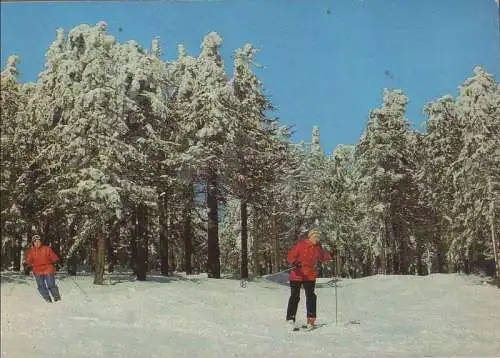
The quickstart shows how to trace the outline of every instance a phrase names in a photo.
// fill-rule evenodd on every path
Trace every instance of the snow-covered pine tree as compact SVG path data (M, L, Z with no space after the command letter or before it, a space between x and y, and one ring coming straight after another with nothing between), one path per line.
M12 215L15 211L15 197L12 195L15 190L15 183L21 169L18 166L20 161L18 148L17 137L16 133L20 124L18 115L23 105L22 88L17 79L18 72L17 67L18 58L15 56L9 56L6 68L0 73L0 83L1 89L0 94L1 128L1 181L0 185L2 225L2 238L8 237L7 232L7 226L13 218Z
M450 214L453 204L453 191L452 182L447 175L447 169L458 157L458 153L463 145L462 130L455 104L452 96L446 96L436 101L428 104L423 108L429 119L425 122L426 132L422 140L422 151L420 157L420 165L418 174L421 196L421 202L424 207L429 208L428 226L434 229L431 233L433 239L428 241L425 250L425 254L428 265L436 271L441 272L444 268L449 245L454 236L451 229L451 219ZM452 267L448 267L449 272Z
M319 138L319 128L315 125L312 130L312 139L310 143L301 142L292 149L292 152L295 157L295 162L299 164L294 171L295 175L291 178L293 185L292 187L294 200L300 205L294 210L297 214L296 222L299 227L294 229L295 233L295 240L298 233L296 230L301 227L310 228L316 225L316 222L323 222L325 212L323 207L326 202L323 195L322 187L327 171L327 158L321 148Z
M409 143L410 132L409 123L405 116L405 109L409 99L399 90L385 90L382 108L371 111L365 132L356 148L356 155L361 173L361 184L360 191L367 210L370 221L369 229L365 235L366 239L377 243L373 251L380 253L380 262L383 272L408 274L414 255L410 241L411 226L405 212L405 207L411 199L408 188L412 186L412 151Z
M176 158L175 165L165 168L171 181L161 190L165 193L163 203L165 215L172 218L182 213L183 247L183 269L190 274L196 262L202 262L204 258L197 258L193 256L196 252L199 256L206 257L205 244L200 241L206 241L206 220L199 217L196 199L200 188L204 186L205 177L200 175L202 164L206 157L203 146L196 138L193 123L188 120L193 110L192 105L197 76L197 62L195 58L187 54L183 44L179 44L178 49L178 58L168 66L169 80L169 108L177 125L175 131L171 132L176 135L173 139L177 145L177 153L181 153ZM165 233L172 232L165 221ZM162 238L163 247L167 248L167 241ZM165 234L163 238L169 236Z
M234 136L228 145L232 148L226 152L228 156L225 161L225 170L229 192L240 200L240 206L239 210L240 218L241 277L248 278L249 272L248 267L249 205L257 205L266 201L265 189L280 176L279 170L283 165L284 147L276 135L278 123L269 117L267 112L273 109L270 102L265 95L262 82L257 78L252 68L258 50L250 44L246 44L241 48L235 51L233 70L233 76L228 84L234 91L237 101L237 115L233 116L232 129Z
M500 263L498 235L500 226L500 86L495 80L493 76L480 67L475 67L473 76L465 81L461 87L456 103L460 120L463 126L463 146L456 161L449 166L448 170L449 176L453 178L453 183L455 190L454 204L452 213L458 220L453 223L456 228L455 232L459 233L455 239L462 242L466 242L469 264L472 268L488 271L500 278ZM485 261L489 261L496 269L490 269Z
M446 96L426 106L426 112L429 117L427 123L427 132L424 140L427 150L427 162L423 165L420 176L424 182L427 193L426 202L435 208L436 219L438 224L442 256L447 255L449 271L462 270L469 272L480 270L498 275L498 212L499 188L498 183L500 163L499 124L499 87L491 75L478 66L474 71L474 76L466 80L461 87L458 98Z
M195 75L191 82L187 77L185 83L186 87L178 89L179 93L187 90L191 97L191 101L183 107L183 130L191 141L192 150L188 151L198 153L199 171L200 176L205 184L207 194L206 199L208 214L207 242L208 256L208 275L212 278L220 278L220 253L218 227L218 201L222 199L219 182L223 166L221 160L224 156L227 141L231 141L234 134L231 130L231 118L235 113L235 100L232 91L227 85L227 79L222 58L220 54L220 47L223 39L216 33L212 32L205 37L201 46L202 49L194 64Z
M355 145L338 145L328 159L322 181L318 184L323 195L325 215L323 220L322 227L335 254L335 274L339 276L358 277L372 274L373 258L372 245L362 235L363 229L364 211L358 195L359 185L359 171L355 157Z
M170 99L169 90L172 80L169 76L166 63L160 59L161 51L158 38L154 38L152 42L151 51L146 51L133 41L116 47L116 52L114 56L119 66L123 97L123 117L129 129L126 137L128 142L140 152L145 155L145 161L129 163L129 173L128 178L134 183L139 183L146 188L155 188L157 194L147 196L135 195L125 200L125 208L134 218L142 220L133 220L132 241L134 268L139 280L145 280L148 269L149 256L150 238L157 235L148 228L159 212L161 218L158 236L162 236L164 222L163 217L164 202L166 189L172 181L172 169L176 164L176 160L179 156L176 132L178 128L175 123L175 119L168 105ZM160 239L160 251L163 251L164 240Z
M499 211L500 193L500 87L491 75L487 73L480 67L476 67L472 78L467 79L461 87L456 103L458 118L462 128L462 138L463 144L456 159L447 170L447 177L452 180L454 190L452 212L452 229L455 234L449 251L450 259L455 262L462 258L467 265L466 269L468 272L479 269L491 271L498 276L499 272L498 261L499 263L497 233L500 222ZM496 269L490 270L485 265L485 260L492 262Z
M25 224L21 210L23 201L19 199L23 191L18 179L27 167L29 160L27 154L30 137L24 137L24 135L33 132L23 110L26 105L26 94L23 87L18 82L17 56L9 56L6 67L0 74L1 151L0 198L2 248L1 246L2 265L5 269L12 264L13 269L18 271L21 267L22 235L22 228ZM31 225L30 219L27 225Z

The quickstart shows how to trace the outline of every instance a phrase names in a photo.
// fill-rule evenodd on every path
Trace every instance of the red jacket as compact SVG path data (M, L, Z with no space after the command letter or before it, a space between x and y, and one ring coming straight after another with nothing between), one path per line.
M313 244L308 238L300 241L293 247L289 251L287 258L288 263L292 264L298 260L302 266L291 271L290 276L290 281L309 281L317 279L317 275L315 267L318 262L325 262L330 261L332 257L329 252L325 251L320 244Z
M60 260L59 258L49 246L41 246L38 248L32 247L28 252L26 260L26 264L32 266L34 275L39 275L54 274L56 271L53 263Z

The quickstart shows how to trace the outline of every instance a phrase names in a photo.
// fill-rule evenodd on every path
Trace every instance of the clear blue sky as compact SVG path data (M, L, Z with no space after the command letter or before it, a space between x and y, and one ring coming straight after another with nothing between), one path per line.
M222 50L226 65L230 71L232 52L248 41L262 50L256 60L266 68L257 70L273 103L278 107L277 114L283 123L295 125L294 140L310 140L313 124L320 127L322 147L329 153L337 144L357 142L364 128L369 110L380 105L383 88L402 88L410 98L408 117L419 130L424 117L420 111L425 103L446 94L456 95L460 83L472 74L473 66L480 65L500 80L500 41L498 8L494 0L340 0L320 1L293 0L251 1L228 0L203 2L199 1L93 2L1 3L1 62L4 67L8 55L15 54L21 57L21 82L34 81L44 64L44 56L59 27L68 30L81 23L94 24L101 20L108 21L109 31L121 41L133 39L149 49L152 37L160 36L165 59L175 59L177 44L183 42L191 55L197 55L204 35L211 31L217 31L224 39Z

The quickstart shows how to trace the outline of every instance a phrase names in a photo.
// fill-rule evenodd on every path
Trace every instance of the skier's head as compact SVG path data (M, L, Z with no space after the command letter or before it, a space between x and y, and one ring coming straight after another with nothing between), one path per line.
M317 229L313 229L309 231L308 235L308 239L314 244L315 244L319 243L320 239L320 231Z
M34 235L32 239L33 245L34 247L39 248L41 245L42 247L42 241L39 235Z

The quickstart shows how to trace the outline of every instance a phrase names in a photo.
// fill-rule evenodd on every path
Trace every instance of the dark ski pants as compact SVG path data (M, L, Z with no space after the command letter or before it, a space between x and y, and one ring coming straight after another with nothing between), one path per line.
M51 294L55 301L60 300L60 294L57 286L55 282L55 274L45 274L43 275L35 275L35 279L38 287L38 290L43 298L48 302L52 302L50 295Z
M286 320L291 320L295 321L296 313L298 308L298 304L300 300L300 291L302 285L305 291L306 299L306 309L308 318L316 318L316 303L317 297L314 292L315 286L315 281L290 281L291 294L288 302L288 306L287 311Z

